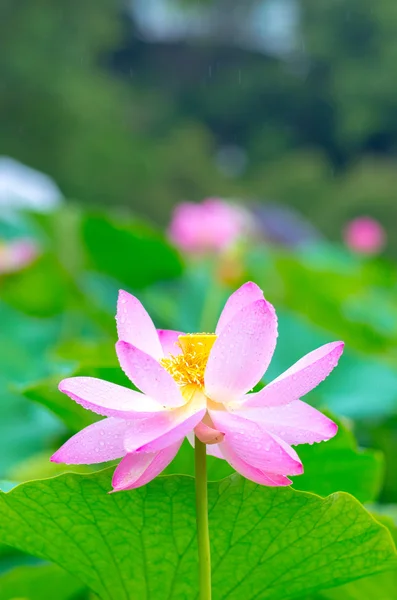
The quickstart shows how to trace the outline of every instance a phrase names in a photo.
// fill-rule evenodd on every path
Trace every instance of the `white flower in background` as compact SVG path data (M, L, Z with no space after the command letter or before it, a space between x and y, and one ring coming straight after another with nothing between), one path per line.
M20 163L12 158L0 156L0 217L5 216L5 213L14 212L20 210L28 210L40 212L47 212L56 208L62 202L63 197L59 189L53 180L48 176Z

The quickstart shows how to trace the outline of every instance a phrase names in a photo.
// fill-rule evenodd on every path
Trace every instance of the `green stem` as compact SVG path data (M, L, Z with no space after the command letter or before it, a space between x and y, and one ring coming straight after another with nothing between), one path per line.
M196 437L195 440L195 471L196 493L196 511L197 533L199 568L199 600L211 600L211 570L210 547L208 519L207 469L206 458L206 445Z

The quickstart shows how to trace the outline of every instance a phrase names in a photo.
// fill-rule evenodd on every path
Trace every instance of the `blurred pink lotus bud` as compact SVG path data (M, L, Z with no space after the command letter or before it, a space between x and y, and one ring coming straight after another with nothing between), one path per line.
M26 239L21 239L5 243L0 245L0 275L19 271L32 262L38 256L38 249L35 243Z
M345 228L344 233L344 239L347 246L352 250L358 253L370 255L378 254L384 247L386 242L386 233L382 225L376 220L370 217L362 216L350 221Z
M232 246L249 228L250 215L241 207L229 203L221 199L215 198L209 198L199 204L187 202L178 204L174 210L168 233L172 242L183 250L192 253L219 252Z

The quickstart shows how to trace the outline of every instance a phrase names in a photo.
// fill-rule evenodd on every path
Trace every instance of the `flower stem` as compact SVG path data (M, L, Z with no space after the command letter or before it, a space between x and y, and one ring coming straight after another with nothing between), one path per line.
M199 568L199 600L211 600L211 570L210 547L208 519L207 469L206 458L206 445L196 437L195 440L195 472L196 494L196 511L197 533Z

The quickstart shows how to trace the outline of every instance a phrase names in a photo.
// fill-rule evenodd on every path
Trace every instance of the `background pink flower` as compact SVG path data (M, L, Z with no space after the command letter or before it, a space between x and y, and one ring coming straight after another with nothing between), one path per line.
M326 344L305 356L283 374L256 393L249 393L263 376L271 361L277 341L277 319L273 306L264 299L263 292L253 283L248 282L230 296L221 314L214 334L185 334L175 331L156 330L151 318L137 298L125 292L120 292L117 315L119 340L116 349L121 368L140 392L90 377L69 378L61 382L59 388L79 404L107 418L87 427L64 444L52 457L52 461L73 464L102 462L122 458L113 476L113 486L116 491L139 487L154 478L172 461L186 436L194 445L194 435L207 445L208 453L229 462L240 474L262 485L281 486L291 484L289 476L303 473L303 466L292 445L328 440L336 434L337 426L328 418L299 399L323 381L337 364L343 349L343 342Z
M344 239L347 246L352 250L356 252L369 255L378 253L384 248L386 241L386 234L382 225L376 220L370 217L362 216L350 221L345 228L344 233Z
M173 243L185 251L193 253L217 252L232 246L246 231L250 220L248 212L239 207L217 198L209 198L198 204L189 202L178 204L174 210L169 229L169 236Z
M5 274L15 272L20 270L32 262L38 256L38 249L35 243L26 239L20 239L0 245L0 274Z

